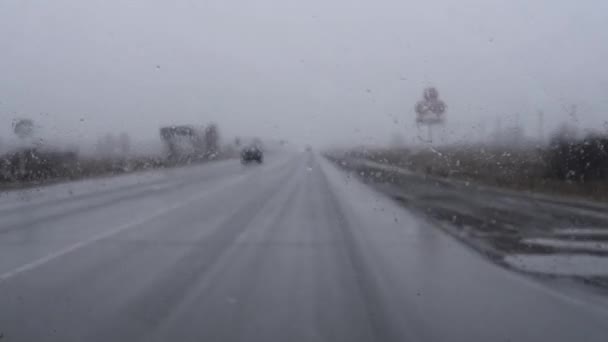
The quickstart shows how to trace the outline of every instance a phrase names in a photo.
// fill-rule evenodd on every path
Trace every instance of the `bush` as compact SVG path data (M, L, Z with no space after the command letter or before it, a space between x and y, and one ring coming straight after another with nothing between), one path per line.
M568 139L558 135L553 138L547 154L547 176L556 178L562 180L568 180L581 182L597 180L604 180L608 179L608 138L595 135L590 135L581 140Z
M6 154L0 157L0 181L11 182L16 181L20 182L29 181L35 181L53 178L68 177L72 176L72 173L77 162L77 155L73 152L43 151L34 148L30 148Z

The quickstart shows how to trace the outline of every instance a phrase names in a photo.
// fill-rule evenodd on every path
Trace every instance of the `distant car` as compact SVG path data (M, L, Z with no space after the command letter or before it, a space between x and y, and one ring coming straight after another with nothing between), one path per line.
M244 165L250 162L254 162L254 161L260 164L263 162L263 152L261 148L259 146L255 145L251 145L244 148L241 152L241 161Z

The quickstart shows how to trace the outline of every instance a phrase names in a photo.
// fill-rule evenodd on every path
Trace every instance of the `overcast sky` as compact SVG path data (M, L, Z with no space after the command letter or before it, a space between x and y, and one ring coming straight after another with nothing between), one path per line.
M519 118L529 135L538 132L536 111L543 109L548 130L568 117L563 108L576 103L581 126L600 128L608 113L608 0L438 0L434 1L380 0L260 0L256 1L210 0L0 0L0 135L9 138L11 121L17 117L33 117L42 132L70 140L87 139L92 142L102 133L127 131L136 139L157 139L160 125L217 123L226 138L236 135L282 137L303 143L385 143L397 131L409 140L414 134L414 106L426 85L436 86L448 107L446 126L454 139L490 132L501 115L503 126ZM480 125L487 130L472 130Z

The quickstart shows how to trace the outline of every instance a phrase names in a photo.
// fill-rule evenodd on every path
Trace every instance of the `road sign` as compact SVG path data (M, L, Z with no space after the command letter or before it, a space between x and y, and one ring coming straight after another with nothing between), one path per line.
M439 99L439 94L436 88L430 87L425 89L423 95L424 99L418 102L415 107L416 115L416 122L419 124L432 125L442 123L444 120L444 114L446 110L446 106L444 102Z

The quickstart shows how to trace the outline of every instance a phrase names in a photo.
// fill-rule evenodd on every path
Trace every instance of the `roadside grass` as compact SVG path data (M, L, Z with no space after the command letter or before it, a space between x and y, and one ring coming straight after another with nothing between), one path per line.
M430 176L459 180L484 185L523 191L578 197L601 201L608 202L608 180L593 180L583 181L572 179L560 179L552 175L550 161L551 153L547 148L522 147L504 147L470 146L462 145L460 146L428 147L415 149L401 148L394 148L360 149L344 152L344 156L352 158L362 158L389 165L402 167L414 172Z
M155 156L131 156L127 157L117 156L102 157L82 156L77 156L73 154L64 154L27 151L30 155L25 158L19 157L11 159L5 158L0 161L0 191L14 190L88 178L111 176L156 169L178 167L236 157L236 151L226 150L210 158L188 159L176 161L171 161L161 155Z

